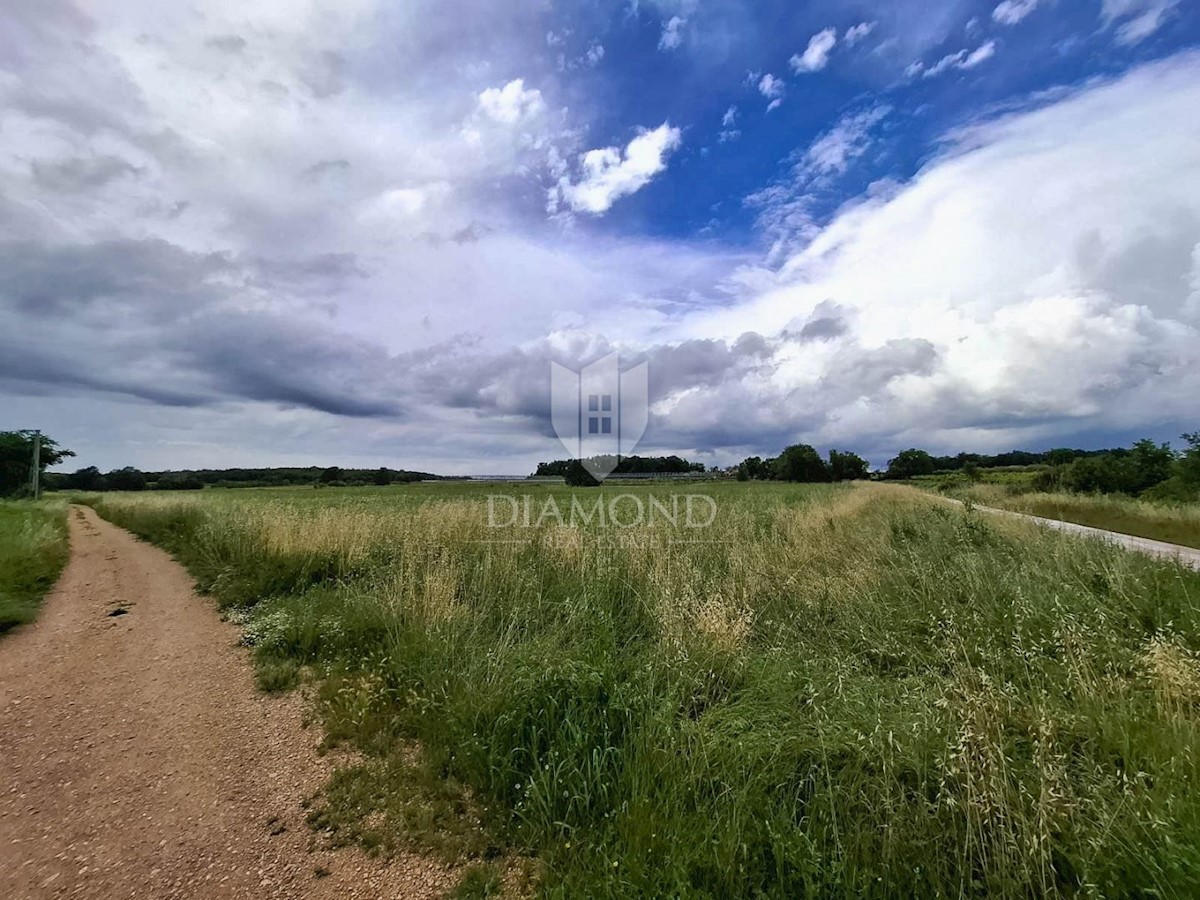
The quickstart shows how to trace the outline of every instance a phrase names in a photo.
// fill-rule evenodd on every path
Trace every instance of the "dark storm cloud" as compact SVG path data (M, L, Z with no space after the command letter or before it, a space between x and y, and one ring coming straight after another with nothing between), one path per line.
M799 321L791 322L781 335L784 340L795 340L802 344L817 341L830 341L848 334L850 329L851 310L836 302L828 299L819 302L801 326Z
M847 333L848 327L845 321L837 317L827 316L814 319L803 326L799 333L799 338L801 342L821 340L831 340Z
M258 400L359 418L400 415L402 385L397 361L378 346L279 313L229 311L248 288L311 292L329 282L360 274L353 255L326 254L307 259L253 260L244 264L224 254L194 254L159 239L55 247L11 242L0 245L0 377L25 384L90 389L173 405L205 405L232 399Z
M328 175L334 175L346 172L350 169L350 162L344 159L332 159L320 161L308 167L302 174L305 179L316 180Z
M115 368L111 366L96 366L95 361L76 357L69 359L49 348L36 348L0 334L0 384L11 386L16 392L49 395L60 394L64 388L122 396L170 407L196 407L211 403L215 398L209 393L175 389L155 383L154 379L137 379L137 365Z
M52 163L37 161L31 162L31 172L36 183L44 189L65 192L91 191L125 175L137 176L141 170L121 158L110 156L95 156L90 158L71 158Z
M719 340L692 340L673 345L657 346L645 355L650 365L649 380L651 396L665 396L679 391L716 386L734 377L744 374L748 369L766 364L770 360L771 349L763 336L748 332L732 343Z
M235 54L241 53L247 45L246 40L240 36L231 34L212 37L205 41L207 45L213 47L226 53Z
M207 315L176 336L175 351L192 368L205 373L223 395L308 408L337 415L360 417L392 417L402 414L403 378L395 359L380 347L336 332L324 331L271 314Z
M354 279L365 278L369 274L355 253L323 253L301 259L282 259L260 258L253 261L253 267L260 282L267 286L286 285L299 289L310 288L323 289L332 284L340 284Z
M880 391L896 378L907 375L928 375L935 369L940 353L932 343L924 339L894 339L877 348L867 349L856 346L845 350L834 357L820 382L821 389L832 397L872 396Z
M234 276L237 270L225 254L194 254L161 240L115 240L86 245L52 246L30 242L0 242L0 297L5 305L33 317L62 317L100 312L104 315L88 320L93 327L104 329L117 326L124 316L135 316L139 320L159 321L220 299L228 288L214 282L214 278Z

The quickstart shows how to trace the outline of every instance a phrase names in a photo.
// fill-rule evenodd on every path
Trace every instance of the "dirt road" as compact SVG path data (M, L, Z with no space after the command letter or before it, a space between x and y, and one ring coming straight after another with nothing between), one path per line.
M445 866L417 857L400 857L387 865L355 851L312 850L315 838L305 823L301 802L322 785L328 765L315 752L318 728L302 728L300 697L271 698L256 691L247 652L237 646L238 629L219 620L211 601L194 594L189 576L164 553L98 518L89 508L71 510L72 558L57 587L47 598L38 622L0 640L0 898L25 898L440 897L455 881Z

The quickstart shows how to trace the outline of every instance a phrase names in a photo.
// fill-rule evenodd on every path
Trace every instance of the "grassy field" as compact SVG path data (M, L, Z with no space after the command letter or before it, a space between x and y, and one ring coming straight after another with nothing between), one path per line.
M1030 897L1200 896L1200 575L1107 546L951 508L903 487L712 484L673 488L711 495L718 513L706 529L657 521L623 528L560 525L543 505L551 497L565 514L574 495L585 508L619 493L669 501L670 484L571 491L557 487L430 485L370 489L209 491L193 495L105 495L91 500L105 517L173 550L245 629L267 690L309 683L330 741L358 749L313 804L310 821L332 840L387 850L412 843L475 862L469 883L481 895L506 866L524 871L534 890L551 897ZM530 526L489 527L487 493L531 494ZM627 495L615 511L627 523L637 511Z
M58 498L35 503L30 501L0 501L0 633L33 620L45 592L53 585L66 562L69 551L66 518L67 504Z
M951 490L948 495L986 505L1192 547L1200 548L1200 503L1182 504L1143 500L1117 496L1011 491L1002 486L982 484Z

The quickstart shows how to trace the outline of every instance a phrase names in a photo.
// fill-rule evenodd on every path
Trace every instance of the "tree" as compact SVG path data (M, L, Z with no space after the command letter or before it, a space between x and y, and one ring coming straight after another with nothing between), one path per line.
M146 489L147 481L144 473L134 467L125 467L118 470L113 470L103 477L108 490L123 491L140 491Z
M826 482L831 479L829 468L813 446L805 444L797 444L785 448L775 460L774 473L777 479L792 482Z
M1142 439L1129 448L1077 459L1067 467L1063 475L1063 483L1070 490L1087 493L1119 493L1137 495L1164 482L1171 477L1176 464L1175 456L1168 444L1155 444L1152 440Z
M761 458L757 456L745 458L738 466L737 469L737 478L742 481L766 479L770 477L770 471Z
M0 496L8 496L25 492L30 482L32 458L36 432L31 430L0 432ZM42 435L39 459L41 472L76 454L61 447L52 438Z
M829 455L829 472L833 481L856 480L868 478L868 465L866 461L852 452L831 449Z
M1140 493L1162 482L1171 477L1175 462L1175 455L1168 443L1158 444L1149 439L1142 439L1134 444L1129 455L1131 469L1130 476L1132 493Z
M372 474L372 481L374 485L383 486L388 485L392 483L392 473L387 467L382 467Z
M153 485L147 484L148 487L152 487L157 490L200 490L204 488L204 483L198 478L193 475L179 474L161 476Z
M1183 452L1179 461L1178 466L1180 477L1186 485L1193 488L1200 489L1200 431L1185 433L1181 436L1189 445L1188 449Z
M568 486L577 487L594 487L599 486L600 482L589 472L579 460L571 460L564 475L564 481Z
M1053 448L1045 454L1047 463L1053 466L1064 465L1073 461L1077 454L1074 450L1067 448Z
M66 476L65 488L69 490L90 491L103 491L106 487L104 477L96 466L89 466L78 470Z
M911 478L922 475L932 475L935 471L934 459L926 451L914 448L910 448L900 452L897 456L889 461L885 477L892 479L902 479Z
M319 477L319 481L324 484L328 484L342 480L342 469L337 466L332 466L323 470Z

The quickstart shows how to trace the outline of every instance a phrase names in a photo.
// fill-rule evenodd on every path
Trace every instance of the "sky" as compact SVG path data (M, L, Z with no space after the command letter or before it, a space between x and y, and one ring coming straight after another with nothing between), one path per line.
M650 416L638 453L671 453L723 466L797 442L855 450L878 465L910 445L938 452L1114 446L1144 436L1170 441L1200 424L1200 7L1189 0L505 0L206 0L202 4L136 0L0 0L0 429L39 428L79 455L65 465L156 469L283 465L384 466L454 474L522 473L566 453L550 427L550 362L577 369L616 350L624 367L648 363Z

